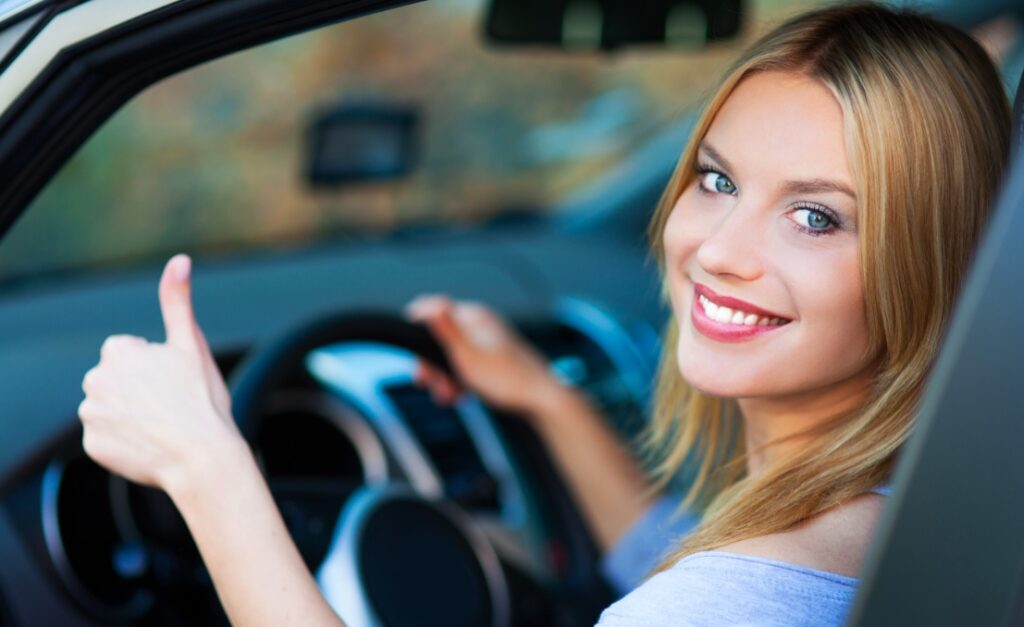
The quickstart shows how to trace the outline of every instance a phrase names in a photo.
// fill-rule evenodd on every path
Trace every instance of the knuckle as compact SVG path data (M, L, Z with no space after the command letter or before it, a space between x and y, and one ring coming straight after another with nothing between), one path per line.
M98 464L106 468L108 465L108 452L102 440L87 429L82 438L81 445L84 453L92 460Z
M82 390L88 394L95 393L99 388L99 383L102 377L98 367L94 367L87 372L83 378L82 383Z
M97 415L97 407L94 401L86 397L78 406L78 415L80 420L84 423L91 422Z
M84 452L93 460L97 460L100 452L96 437L90 429L84 429L81 444Z
M444 296L435 294L420 295L408 304L406 311L414 320L423 321L428 321L434 319L452 307L452 301L448 298Z
M482 314L484 310L483 307L475 303L469 302L461 302L454 307L453 314L456 319L461 322L470 322L479 318Z
M123 344L123 336L117 335L112 335L105 339L101 347L101 356L105 358L108 357L118 350Z
M484 303L476 301L466 303L467 310L472 317L480 321L484 321L489 324L493 324L500 323L502 319L496 311Z
M143 340L135 336L124 334L118 334L107 337L101 348L101 355L105 357L122 352L126 350L139 345Z

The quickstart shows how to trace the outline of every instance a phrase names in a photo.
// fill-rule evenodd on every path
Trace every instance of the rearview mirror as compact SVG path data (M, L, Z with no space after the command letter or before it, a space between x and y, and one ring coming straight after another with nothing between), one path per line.
M415 165L418 116L416 109L390 104L375 104L341 105L317 117L310 126L307 148L307 181L313 187L335 187L356 182L397 178L411 172Z
M716 40L731 38L740 32L743 0L586 0L490 0L485 25L485 33L490 41L505 45L530 45L553 46L578 50L611 49L637 44L695 48Z

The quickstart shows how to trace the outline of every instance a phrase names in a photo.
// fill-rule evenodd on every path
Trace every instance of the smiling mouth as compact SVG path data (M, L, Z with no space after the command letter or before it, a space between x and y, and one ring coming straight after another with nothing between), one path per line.
M694 300L692 306L692 317L695 329L700 333L714 340L724 342L743 342L773 331L790 323L792 320L739 299L718 294L708 286L694 282Z
M762 315L737 308L733 308L726 306L720 306L713 302L706 295L698 294L698 301L708 318L723 323L746 326L782 326L790 321L784 318Z

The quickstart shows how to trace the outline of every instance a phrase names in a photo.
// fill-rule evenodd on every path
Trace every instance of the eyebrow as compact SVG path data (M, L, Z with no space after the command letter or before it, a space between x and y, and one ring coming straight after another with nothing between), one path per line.
M786 194L811 194L835 192L846 194L854 200L856 200L856 195L847 185L833 181L822 179L814 179L805 181L789 181L783 184L782 188Z
M855 200L857 198L855 193L848 185L830 180L817 178L809 180L784 182L781 187L785 194L811 194L837 192L845 194ZM716 150L704 140L698 147L705 152L727 170L734 171L730 163Z
M721 165L727 170L733 171L734 169L728 161L716 150L705 141L702 141L699 146L699 149L707 153L710 157Z

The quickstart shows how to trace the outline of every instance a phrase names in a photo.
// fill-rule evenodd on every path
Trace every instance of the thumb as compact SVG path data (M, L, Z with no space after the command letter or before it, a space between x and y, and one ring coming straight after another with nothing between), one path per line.
M229 416L231 403L230 396L223 378L217 366L205 337L195 318L191 297L191 260L187 255L179 254L170 259L165 267L160 281L159 296L162 314L165 326L168 345L174 346L198 358L205 378L210 386L211 398L215 405Z
M167 343L197 355L201 354L200 345L196 333L197 328L191 300L191 259L186 255L180 254L171 258L166 265L160 280L159 291L159 298L167 339Z

